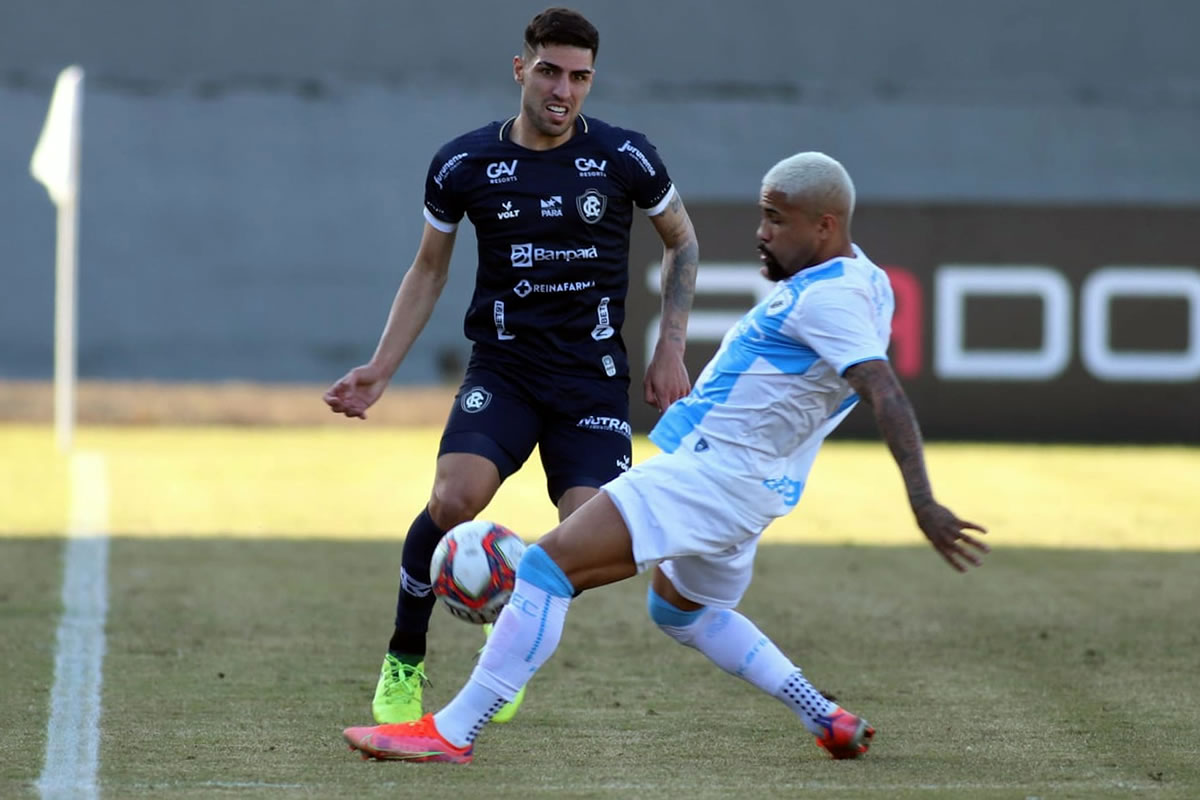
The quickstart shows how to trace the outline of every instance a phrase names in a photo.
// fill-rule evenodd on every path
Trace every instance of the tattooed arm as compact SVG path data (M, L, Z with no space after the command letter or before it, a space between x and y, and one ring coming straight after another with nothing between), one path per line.
M952 567L961 572L969 565L981 565L980 555L990 551L986 544L965 532L966 528L986 533L984 527L959 519L952 511L935 501L925 464L922 439L913 410L888 361L872 360L853 365L846 370L843 376L863 401L872 408L877 425L900 469L910 503L918 525L936 550Z
M693 300L698 262L698 244L692 223L677 191L664 212L650 218L664 245L661 278L662 308L658 341L644 380L645 401L662 411L690 390L690 382L683 362L688 317Z

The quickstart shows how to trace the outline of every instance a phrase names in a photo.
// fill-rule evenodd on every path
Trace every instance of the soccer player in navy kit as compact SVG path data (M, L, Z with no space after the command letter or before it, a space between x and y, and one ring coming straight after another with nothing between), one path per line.
M629 233L635 206L645 211L663 241L662 315L658 343L643 382L644 400L663 411L691 389L683 360L686 326L694 289L699 250L691 221L655 148L643 135L579 114L592 83L599 34L587 19L570 9L550 8L534 17L526 29L523 53L513 59L513 77L522 89L519 115L464 134L441 148L432 160L426 181L423 237L413 263L402 282L371 362L351 370L323 396L334 412L364 419L423 328L446 281L457 226L465 214L475 227L479 250L476 284L463 327L474 348L441 441L430 502L411 525L404 543L396 621L371 708L377 723L394 723L420 718L428 622L434 602L428 564L438 541L451 527L475 517L538 445L551 499L562 520L631 464L628 361L621 334L628 281ZM523 695L503 707L494 720L510 720Z

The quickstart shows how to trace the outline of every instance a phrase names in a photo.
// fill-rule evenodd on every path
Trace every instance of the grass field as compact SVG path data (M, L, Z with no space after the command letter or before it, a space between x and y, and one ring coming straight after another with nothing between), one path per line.
M880 730L869 757L858 762L828 762L785 709L666 638L645 618L645 577L584 595L574 603L561 649L535 680L517 721L484 731L471 767L363 763L343 748L339 731L369 719L369 701L394 605L400 534L426 498L436 430L347 428L99 428L82 430L78 447L103 457L111 544L98 779L102 797L586 797L1091 798L1200 796L1200 449L932 445L929 460L940 495L962 515L988 525L995 550L983 570L957 576L918 540L893 466L879 443L830 442L798 511L769 530L744 608L821 686ZM55 454L45 427L0 426L0 797L34 797L45 754L62 580L64 531L70 527L71 465ZM449 699L470 670L480 633L438 609L431 634L432 706ZM509 483L486 514L533 538L553 522L536 463Z

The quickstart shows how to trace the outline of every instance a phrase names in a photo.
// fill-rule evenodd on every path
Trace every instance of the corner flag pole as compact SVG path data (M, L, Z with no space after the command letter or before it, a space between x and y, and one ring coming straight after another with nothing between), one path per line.
M44 185L57 210L55 307L54 382L54 421L57 446L64 452L71 450L75 423L75 390L77 367L76 344L77 335L76 308L78 205L81 139L81 119L84 73L81 67L73 65L63 70L58 76L45 123L32 157L30 167L32 175Z

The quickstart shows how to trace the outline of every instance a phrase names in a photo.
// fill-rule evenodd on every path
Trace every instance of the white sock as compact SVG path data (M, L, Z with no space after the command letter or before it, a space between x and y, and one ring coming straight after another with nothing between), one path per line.
M479 732L504 703L511 701L532 676L550 657L559 643L571 597L556 596L518 577L512 597L500 615L467 684L448 705L433 716L438 730L451 744L462 747L474 741Z
M801 670L786 657L779 648L746 617L737 611L709 607L692 624L685 627L661 626L664 630L682 643L697 649L725 671L743 679L785 704L798 716L809 731L818 735L825 731L819 718L838 707L824 698L803 676Z

